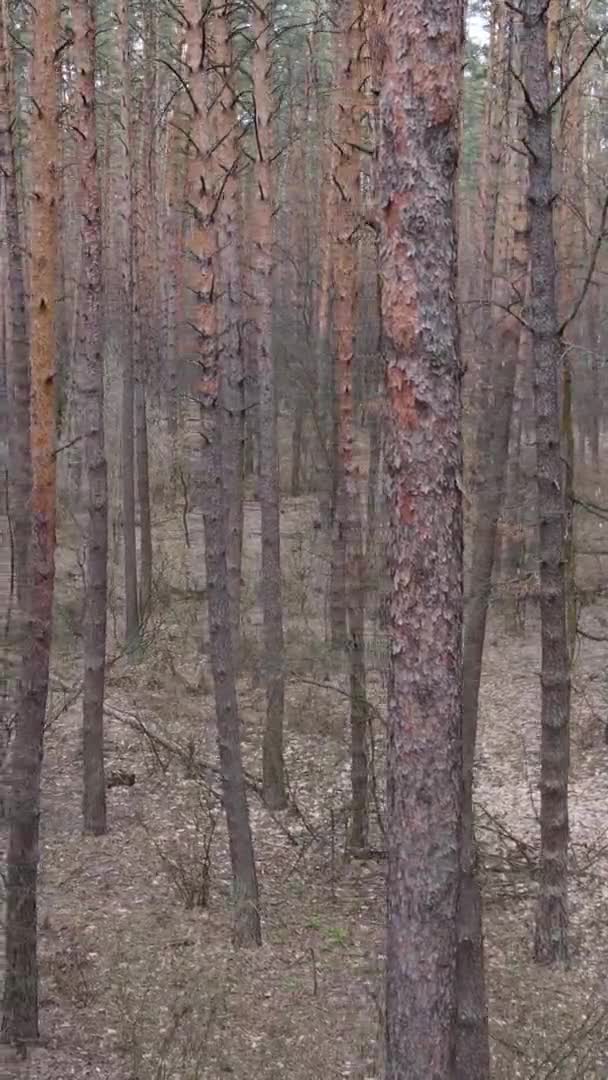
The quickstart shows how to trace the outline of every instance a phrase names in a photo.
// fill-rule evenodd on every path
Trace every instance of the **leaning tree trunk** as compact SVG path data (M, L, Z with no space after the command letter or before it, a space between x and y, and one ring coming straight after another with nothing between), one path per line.
M222 454L218 418L220 395L218 356L218 318L215 285L219 267L217 214L222 181L212 158L217 130L218 88L212 46L225 32L219 21L226 17L223 9L202 12L200 0L184 0L183 9L186 22L186 64L189 75L193 110L192 135L193 150L188 179L188 211L192 221L188 240L188 271L195 305L191 317L195 349L193 358L201 370L198 386L202 425L202 501L205 536L205 556L211 661L214 679L219 753L232 868L235 911L234 940L237 945L260 944L261 936L257 881L242 762L236 684L228 597L226 555L226 523L222 479Z
M524 53L523 75L527 93L528 133L527 144L529 177L528 200L530 247L530 317L532 330L538 491L541 637L542 652L541 669L542 710L541 715L541 854L539 892L536 916L535 955L540 962L568 962L568 803L570 679L566 614L565 526L564 474L560 439L561 344L557 308L553 208L552 127L550 69L547 32L547 6L544 0L528 0L523 15Z
M101 264L102 260L101 199L98 169L96 122L96 27L95 4L90 0L79 0L72 6L78 111L76 129L80 142L80 201L83 268L83 293L79 321L79 355L74 361L80 365L79 384L87 489L87 514L85 593L83 632L84 654L83 708L83 823L85 831L99 836L106 831L103 712L105 681L107 574L107 472L104 441L104 374L101 341Z
M384 60L380 98L379 194L382 215L383 315L387 369L386 491L390 517L391 625L391 688L388 719L387 797L388 897L386 1012L386 1080L454 1077L456 1042L457 907L459 887L459 850L462 804L462 456L459 336L456 297L457 246L455 201L463 29L463 3L440 0L386 0L382 22Z
M30 530L31 457L30 450L30 379L26 306L23 260L23 231L21 227L15 146L16 111L11 66L7 1L0 0L0 180L4 202L5 247L8 264L8 276L6 334L7 356L6 391L8 403L8 443L9 512L11 517L17 598L20 609L25 609Z
M11 761L5 916L6 951L2 1030L3 1041L22 1044L38 1038L37 889L39 851L40 789L44 728L48 689L54 579L56 477L55 434L55 384L56 372L55 327L57 255L57 214L58 106L56 58L58 39L58 6L55 0L38 0L33 19L32 97L37 104L31 118L31 181L33 196L31 204L31 318L30 363L32 386L31 428L32 478L31 586L26 590L29 630L24 647L21 682L18 693Z
M284 652L280 547L279 479L274 364L272 345L272 232L273 192L271 166L273 148L271 124L272 119L271 64L272 43L271 2L263 0L255 8L252 25L254 41L252 71L254 94L257 156L254 168L257 197L253 221L252 280L255 296L255 334L259 395L260 496L262 524L262 596L264 619L265 671L267 710L263 751L264 798L268 806L274 809L284 807L287 802L283 750L284 694Z

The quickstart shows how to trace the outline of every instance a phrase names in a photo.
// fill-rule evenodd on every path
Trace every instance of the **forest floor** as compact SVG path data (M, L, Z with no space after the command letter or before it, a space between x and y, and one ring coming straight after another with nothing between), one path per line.
M359 862L345 856L345 820L349 795L346 675L344 661L325 646L323 620L327 551L314 523L314 499L285 500L282 520L289 670L286 745L291 797L289 811L270 815L258 798L264 694L260 685L259 510L253 499L246 503L240 706L263 915L264 947L235 954L230 943L230 887L225 831L218 805L213 701L205 638L202 526L197 514L190 515L190 550L185 549L178 510L155 522L156 601L138 657L115 656L108 672L107 767L135 772L135 784L108 791L109 833L104 838L84 838L80 831L79 702L75 696L80 672L78 569L73 523L63 521L58 565L57 621L43 785L40 925L43 1041L22 1063L6 1050L0 1058L0 1080L288 1080L381 1080L384 877L381 828L386 642L370 632L368 655L379 799L373 801L373 858ZM538 850L539 626L533 603L522 635L507 634L501 613L492 614L484 667L476 791L484 886L492 1046L495 1080L608 1077L608 751L603 738L608 690L604 644L581 638L574 674L571 810L572 842L572 963L567 973L538 968L530 958ZM607 610L602 602L585 610L581 625L601 638ZM606 568L601 557L582 564L590 584L600 584ZM188 901L209 886L208 907L188 909ZM119 574L111 596L121 594Z

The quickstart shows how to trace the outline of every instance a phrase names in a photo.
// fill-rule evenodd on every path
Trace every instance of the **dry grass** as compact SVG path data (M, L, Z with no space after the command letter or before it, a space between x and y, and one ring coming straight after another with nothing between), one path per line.
M194 513L189 521L192 547L185 551L179 513L159 513L155 531L157 604L139 657L116 659L109 672L107 742L108 766L136 772L135 786L109 791L109 835L97 840L80 835L79 708L64 688L79 681L77 528L62 521L58 605L63 613L54 651L55 681L44 773L40 928L44 1044L25 1062L0 1057L0 1080L224 1080L379 1080L382 1070L383 863L349 861L344 854L348 792L348 705L343 661L324 645L324 582L328 554L312 525L313 501L285 499L283 518L289 663L287 757L292 799L290 811L271 816L252 789L250 801L261 887L264 947L235 955L230 945L230 884L225 829L216 798L214 716L207 659L200 521ZM497 616L490 627L482 694L477 798L483 858L492 1042L495 1080L608 1077L604 973L608 960L608 781L602 732L606 706L604 646L583 641L575 673L572 805L572 968L565 974L537 968L530 959L537 848L538 627L532 611L523 640L509 637ZM259 684L260 647L258 507L252 500L246 505L243 615L244 665L239 687L247 770L259 776L264 696ZM370 640L370 696L377 710L378 787L382 789L381 719L384 697L385 644L380 634ZM586 611L589 628L602 618L602 606ZM120 614L117 606L113 654L119 653ZM120 569L112 573L117 598L121 594ZM583 570L590 582L597 570Z

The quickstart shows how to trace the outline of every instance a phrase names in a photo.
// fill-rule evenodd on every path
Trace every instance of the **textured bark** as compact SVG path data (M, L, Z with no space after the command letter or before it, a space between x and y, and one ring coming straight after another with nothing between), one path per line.
M214 680L219 754L232 869L235 911L234 940L237 945L260 944L261 937L257 881L241 754L237 695L228 602L226 558L226 523L222 479L222 452L218 420L220 396L217 335L218 319L215 285L219 267L217 213L222 181L214 164L212 150L217 132L215 112L218 100L217 73L214 68L212 46L226 30L217 24L226 16L223 9L202 12L200 0L184 0L183 9L186 22L186 63L194 111L192 127L193 155L189 167L187 209L191 218L187 252L187 273L194 304L191 321L193 336L193 358L201 370L198 386L202 426L202 501L205 536L205 556L211 661Z
M274 809L284 807L287 801L283 752L284 692L284 657L280 538L279 481L274 363L272 347L272 229L273 195L271 164L273 149L271 122L272 111L271 74L272 24L270 20L271 2L263 0L255 9L252 22L254 45L252 68L255 108L255 124L257 157L254 167L257 199L254 211L252 257L252 285L256 299L254 316L259 395L260 440L260 476L259 487L262 522L262 597L264 620L265 673L267 710L263 750L264 797L268 806Z
M558 273L558 316L560 321L567 318L577 303L589 257L586 248L586 208L580 194L588 183L584 165L585 146L581 149L581 135L584 131L584 94L587 82L584 73L579 72L561 102L557 139L559 174L557 186L559 196L556 213ZM569 650L572 657L576 642L576 552L574 498L574 428L573 357L570 347L582 348L589 343L585 330L594 324L587 304L583 304L579 314L568 327L566 339L563 344L562 429L562 449L565 471L567 600L567 617ZM581 19L583 12L580 2L572 1L563 5L561 65L561 79L564 83L573 78L583 62L589 44ZM586 404L581 422L581 428L592 432L593 458L596 445L599 453L599 431L596 436L598 410L593 397Z
M135 507L134 393L133 302L133 275L132 252L133 231L131 157L132 111L129 64L129 0L115 0L116 37L116 68L114 76L119 104L118 116L119 132L118 140L119 168L116 183L116 218L115 247L117 266L120 278L120 289L116 299L116 324L119 329L119 341L122 377L121 452L125 595L126 639L129 644L134 645L139 636L139 625Z
M567 641L566 607L564 471L561 458L560 413L561 344L558 325L553 208L551 87L546 5L543 0L528 0L523 19L524 47L524 78L528 96L528 157L529 179L528 202L530 241L530 316L532 327L538 493L541 635L542 654L541 669L542 710L541 719L541 860L535 939L535 955L540 962L566 962L568 958L568 784L569 758L570 670Z
M217 213L220 256L220 275L218 303L221 380L221 432L226 518L226 551L229 601L234 665L238 672L240 661L240 621L243 521L243 452L244 398L240 324L242 312L241 265L239 245L237 176L241 161L240 142L241 132L236 110L236 96L232 85L234 66L227 19L223 17L218 24L218 35L215 45L215 59L221 78L221 92L216 112L218 126L215 156L220 175L224 178L222 194Z
M380 100L380 202L382 209L383 316L387 369L386 491L390 516L389 553L392 584L390 633L391 649L387 773L388 906L386 1012L386 1080L447 1080L455 1075L457 912L462 795L461 724L462 646L462 476L459 338L456 299L455 177L458 157L459 95L463 34L463 6L434 0L386 0L382 23L384 59Z
M365 848L368 836L368 780L364 594L364 576L360 498L357 467L354 458L353 380L355 329L358 300L358 268L357 245L361 211L360 190L362 127L361 122L366 103L362 93L363 5L359 0L341 4L338 25L340 31L338 108L334 138L338 148L335 160L333 181L337 191L335 215L334 254L334 315L336 342L336 385L338 404L339 483L334 538L334 543L339 549L335 561L344 571L344 587L347 618L347 643L350 672L352 818L350 834L350 845L356 849Z
M17 597L20 608L25 609L28 575L28 558L30 535L31 456L30 449L30 380L26 302L23 261L23 240L20 219L14 138L16 118L8 33L8 13L6 0L1 0L0 7L0 180L4 205L5 239L8 269L6 338L7 352L6 389L8 403L8 464L9 496L13 535Z
M107 568L108 531L107 474L104 440L104 375L101 345L101 263L102 259L101 198L97 161L95 72L96 68L96 29L95 6L90 0L78 0L72 7L77 100L76 132L80 140L80 186L81 240L83 256L83 292L79 322L78 349L80 369L79 383L87 486L87 517L85 595L83 631L84 654L83 709L83 822L85 832L101 835L106 831L103 712L105 681Z
M31 422L32 480L31 587L26 591L29 628L23 654L22 678L17 701L11 763L6 889L6 951L2 1030L3 1040L23 1044L38 1038L37 891L39 851L40 784L50 656L54 575L56 477L55 436L55 327L57 252L57 164L59 150L57 116L58 99L55 60L58 38L58 8L54 0L39 0L33 18L32 96L36 104L31 121L31 301L30 365L32 386Z

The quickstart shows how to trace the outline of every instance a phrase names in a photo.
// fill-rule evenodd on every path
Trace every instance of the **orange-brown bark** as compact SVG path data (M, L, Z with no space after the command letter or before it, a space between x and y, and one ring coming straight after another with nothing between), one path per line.
M455 185L458 158L459 104L463 35L463 4L434 0L385 0L381 29L385 51L379 111L379 177L382 224L383 316L388 378L385 451L391 595L387 783L388 907L386 1011L386 1080L454 1077L460 826L462 809L461 711L462 651L462 456L459 336L456 296L457 251Z
M55 431L55 398L56 374L55 325L57 275L57 167L59 148L57 116L58 106L56 56L58 37L58 7L54 0L38 0L33 21L32 97L36 104L32 117L31 140L31 254L30 339L32 484L31 582L27 591L27 612L29 620L15 719L15 732L11 754L11 785L8 814L9 822L6 892L6 954L2 1036L6 1042L27 1042L38 1038L37 887L39 847L40 789L44 727L48 688L54 582L56 479Z

